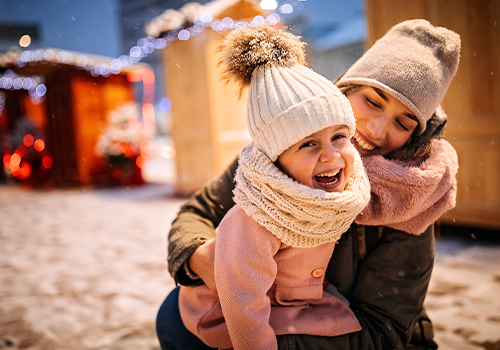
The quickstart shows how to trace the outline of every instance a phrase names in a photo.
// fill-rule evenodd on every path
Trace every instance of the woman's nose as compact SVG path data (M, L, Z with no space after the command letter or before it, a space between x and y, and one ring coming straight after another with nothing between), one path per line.
M366 127L369 133L370 134L366 136L370 136L375 139L382 139L384 136L386 132L388 126L388 122L387 118L383 117L379 117L377 118L372 118L366 125Z

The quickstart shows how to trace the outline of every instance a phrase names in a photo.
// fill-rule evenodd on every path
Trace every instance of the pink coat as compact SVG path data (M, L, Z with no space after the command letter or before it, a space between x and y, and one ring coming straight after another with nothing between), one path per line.
M335 336L358 331L362 328L351 309L336 297L323 291L324 274L336 243L331 243L309 248L296 248L284 245L280 240L245 214L241 208L235 206L226 215L217 229L216 243L215 274L218 294L213 292L205 285L194 287L180 287L179 306L182 319L186 327L208 345L215 348L230 349L277 349L276 334L306 334L322 336Z

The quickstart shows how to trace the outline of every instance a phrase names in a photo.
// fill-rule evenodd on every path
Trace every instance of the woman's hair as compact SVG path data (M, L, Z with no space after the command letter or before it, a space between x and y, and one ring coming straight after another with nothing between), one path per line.
M444 111L440 110L438 114L437 110L427 122L425 131L419 136L415 129L413 133L403 146L389 154L384 155L385 158L393 160L398 160L406 162L411 162L427 158L432 149L432 140L443 138L444 128L446 122L446 118L444 115ZM354 92L364 85L352 84L348 84L339 88L344 95L348 96L349 94Z

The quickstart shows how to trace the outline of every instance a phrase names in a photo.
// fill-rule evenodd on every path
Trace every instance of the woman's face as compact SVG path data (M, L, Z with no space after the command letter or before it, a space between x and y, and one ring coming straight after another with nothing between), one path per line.
M282 153L278 158L277 163L280 169L298 182L311 188L320 189L329 192L342 192L353 171L354 155L354 149L349 139L349 129L344 125L337 125L328 127L305 138L293 145Z
M404 105L395 98L382 90L368 86L363 86L350 93L347 96L351 104L356 120L356 131L352 141L356 148L362 156L375 155L386 155L400 148L410 137L418 124L418 120L414 114Z

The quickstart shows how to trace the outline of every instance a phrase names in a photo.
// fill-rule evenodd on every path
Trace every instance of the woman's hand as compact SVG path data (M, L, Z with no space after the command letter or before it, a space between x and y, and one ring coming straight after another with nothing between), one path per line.
M200 277L203 281L211 290L215 292L217 290L215 282L214 268L215 252L215 237L206 241L206 243L198 247L188 259L188 263L191 270Z

